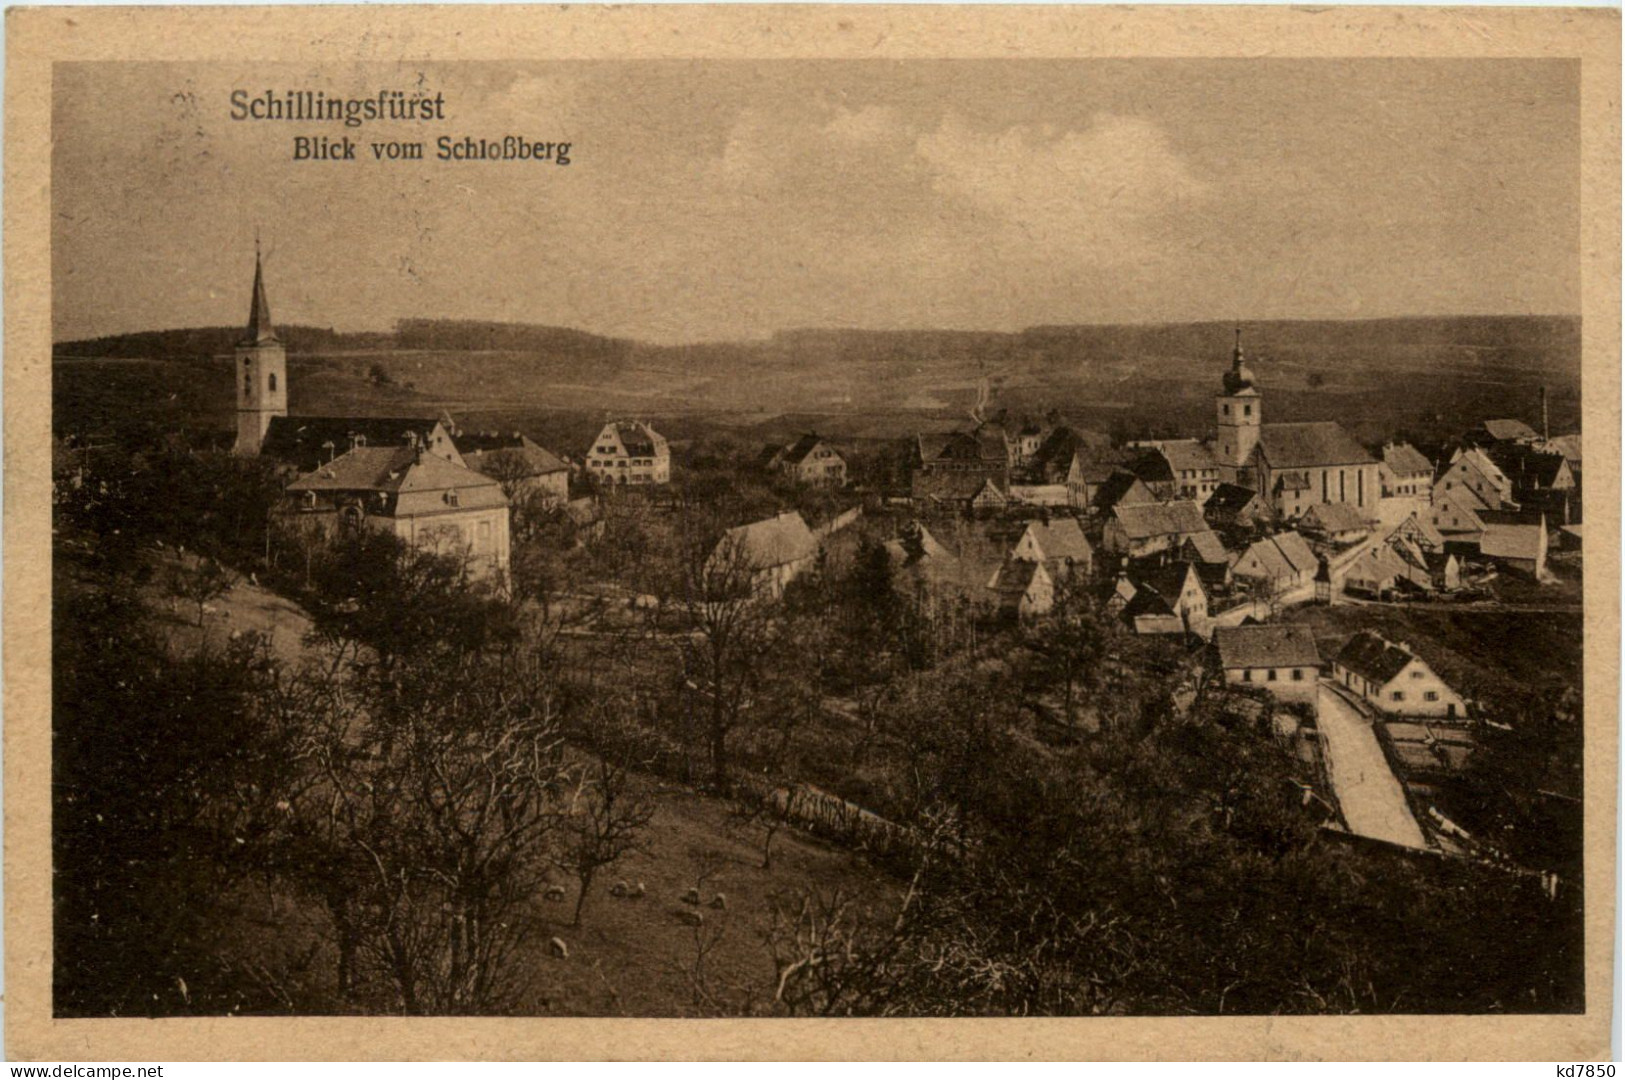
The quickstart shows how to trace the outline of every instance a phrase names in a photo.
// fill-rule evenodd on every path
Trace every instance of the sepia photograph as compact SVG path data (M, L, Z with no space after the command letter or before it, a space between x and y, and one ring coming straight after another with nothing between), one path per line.
M247 49L196 59L55 59L44 94L49 356L34 362L48 411L48 609L34 644L48 660L47 854L49 1019L535 1017L762 1021L820 1018L1576 1017L1611 1005L1587 996L1588 919L1592 874L1587 795L1616 785L1613 758L1587 761L1587 724L1615 732L1614 692L1588 703L1586 641L1598 624L1587 620L1587 538L1617 581L1617 457L1588 499L1581 437L1617 456L1619 430L1590 431L1582 371L1619 362L1589 345L1581 60L1562 56L862 56L285 59Z

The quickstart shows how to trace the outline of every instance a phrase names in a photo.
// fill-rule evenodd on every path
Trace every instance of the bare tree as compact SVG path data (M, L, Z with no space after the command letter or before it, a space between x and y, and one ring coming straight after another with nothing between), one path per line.
M512 502L518 499L525 488L528 480L534 475L534 470L521 452L511 449L499 449L483 456L480 469L482 474L498 482L504 495Z
M704 732L710 761L712 787L725 794L730 788L729 736L744 720L762 683L765 665L783 623L772 591L764 585L764 569L738 533L725 533L696 514L681 521L678 531L678 559L667 585L667 600L685 615L689 631L679 643L685 684L704 719Z
M399 1009L410 1014L485 1013L500 1010L520 989L515 954L532 929L528 905L544 876L562 813L567 777L556 714L546 683L533 672L502 672L469 660L454 664L441 654L395 666L385 687L330 672L307 672L308 683L289 698L312 717L301 750L317 780L288 805L296 873L328 906L339 941L341 990L365 974L388 984Z
M624 759L601 755L583 768L569 813L564 822L564 836L556 863L576 876L579 888L571 925L579 925L590 889L599 872L646 845L643 832L655 813L655 803L635 788Z

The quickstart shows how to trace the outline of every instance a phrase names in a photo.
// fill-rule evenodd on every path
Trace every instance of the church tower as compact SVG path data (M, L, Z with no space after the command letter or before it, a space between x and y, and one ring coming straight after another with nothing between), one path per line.
M1245 364L1240 329L1238 324L1231 369L1223 375L1223 390L1216 398L1218 426L1217 455L1221 466L1227 473L1246 467L1258 442L1262 416L1261 394L1252 372Z
M256 239L256 262L249 320L244 336L236 344L234 356L234 375L237 399L237 436L233 452L242 455L255 455L259 453L272 417L287 415L286 352L273 327L264 285L259 245Z

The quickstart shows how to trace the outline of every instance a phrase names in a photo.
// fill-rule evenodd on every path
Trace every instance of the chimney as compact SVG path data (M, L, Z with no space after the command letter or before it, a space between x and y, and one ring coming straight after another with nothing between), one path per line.
M1541 385L1539 389L1541 428L1542 441L1549 441L1549 423L1547 389L1545 385Z

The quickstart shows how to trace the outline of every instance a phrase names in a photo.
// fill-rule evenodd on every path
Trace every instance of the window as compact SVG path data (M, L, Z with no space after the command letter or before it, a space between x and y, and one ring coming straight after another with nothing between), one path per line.
M1302 682L1304 677L1302 669L1294 668L1292 671L1292 677L1293 681Z
M1424 694L1424 700L1430 702L1437 702L1439 699L1439 695L1437 691L1426 691Z
M1413 669L1409 674L1410 679L1420 679L1424 677L1424 673L1419 669Z
M270 392L275 392L277 389L277 380L275 372L268 374L268 388Z
M444 496L444 500L448 506L455 507L459 506L459 494L455 491L447 491Z
M1243 681L1248 682L1252 682L1252 673L1250 669L1243 669Z
M243 389L245 396L250 395L252 391L252 385L251 376L245 373L243 384Z
M315 491L306 491L304 494L304 504L306 508L314 509L317 504L317 496Z
M1228 416L1230 413L1230 406L1226 403L1222 408L1223 415Z
M1277 671L1273 668L1268 670L1267 677L1267 681L1273 682L1277 680Z
M1252 414L1252 410L1250 405L1246 405L1244 408L1244 416L1250 417Z
M1392 691L1391 700L1395 702L1402 702L1405 698L1404 691Z

